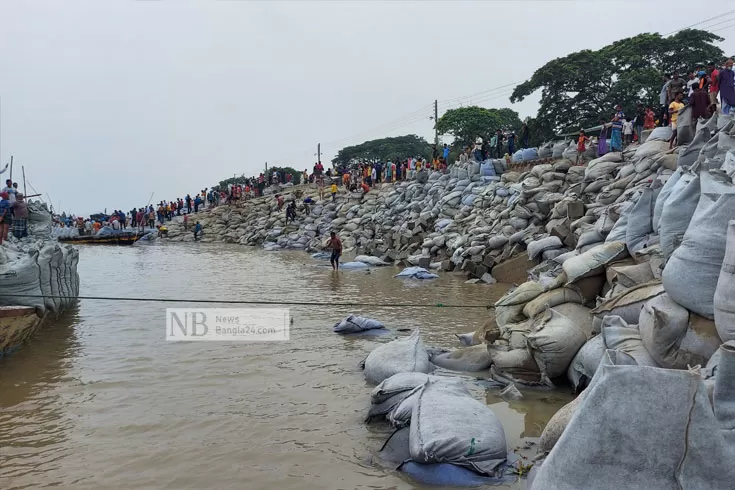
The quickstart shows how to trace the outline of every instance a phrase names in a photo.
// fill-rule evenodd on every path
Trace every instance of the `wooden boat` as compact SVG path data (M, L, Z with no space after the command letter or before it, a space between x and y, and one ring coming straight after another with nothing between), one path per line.
M0 359L4 357L8 356L20 348L22 344L30 338L43 322L45 317L39 317L35 308L26 306L0 306Z
M65 237L60 237L57 239L61 242L78 245L83 244L118 245L131 245L133 244L144 236L143 234L128 232L123 232L121 233L101 236L97 235L87 236Z

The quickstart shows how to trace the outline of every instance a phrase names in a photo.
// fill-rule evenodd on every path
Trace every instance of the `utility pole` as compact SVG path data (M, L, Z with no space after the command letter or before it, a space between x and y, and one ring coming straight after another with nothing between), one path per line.
M438 135L438 102L436 99L434 102L434 110L435 132L435 145L438 149L439 140Z
M265 171L264 175L266 176L267 179L268 171L268 165L266 160L265 165Z
M320 143L318 143L317 150L318 162L321 162L321 158Z
M27 195L26 186L26 180L25 175L24 166L22 166L23 185L24 185L23 190L24 197L25 196Z
M11 155L10 162L10 173L9 178L12 182L13 168L13 155Z

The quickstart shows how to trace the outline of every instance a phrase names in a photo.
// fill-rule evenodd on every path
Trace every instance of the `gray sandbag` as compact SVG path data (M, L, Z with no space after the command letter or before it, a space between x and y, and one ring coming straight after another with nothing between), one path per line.
M684 175L674 187L662 211L659 229L660 244L665 258L670 257L681 242L697 207L700 196L700 180L698 176Z
M572 284L580 279L602 273L606 265L624 257L628 254L625 243L621 242L607 242L588 250L575 257L571 257L562 264L563 270L567 274L568 284Z
M606 237L605 243L610 243L618 241L625 242L629 217L633 209L633 204L628 204Z
M679 168L671 175L662 188L656 199L652 220L653 232L658 233L661 216L665 203L672 191L672 190L684 173L683 169Z
M524 306L523 311L525 317L532 318L541 313L548 307L552 307L565 303L574 303L583 304L585 300L579 291L570 287L558 287L542 294L530 301Z
M666 290L675 302L700 315L711 319L715 318L713 301L718 278L725 254L727 222L735 215L735 193L709 193L710 186L706 184L704 171L701 175L701 194L697 208L684 235L681 245L673 252L664 269L662 280Z
M606 316L613 315L621 317L629 324L635 324L638 320L642 309L645 302L657 296L666 293L663 285L658 281L651 282L630 288L619 294L603 302L592 310L594 331L599 331L602 321Z
M432 363L443 368L458 371L475 372L488 369L492 363L492 360L485 345L481 344L475 346L463 348L436 356L432 359Z
M719 337L713 321L704 318L690 312L673 301L668 294L664 293L646 302L641 311L638 323L641 338L645 347L659 366L670 369L686 369L691 366L704 366L722 342Z
M533 299L545 291L545 289L542 285L535 281L527 281L516 288L508 292L495 303L495 307L504 306L522 305Z
M735 221L729 221L727 230L726 249L716 287L713 304L714 306L714 317L717 330L720 337L724 342L735 340Z
M591 308L589 308L581 304L570 302L568 303L564 303L553 306L554 310L568 318L575 324L584 331L587 339L591 339L593 336Z
M551 236L533 241L528 244L527 249L529 259L534 259L540 255L545 251L551 249L555 249L562 248L563 244L559 238L555 236Z
M665 126L661 127L657 127L653 129L645 141L652 141L656 140L666 142L668 143L670 141L672 134L672 130L670 126Z
M38 308L40 313L46 310L40 279L40 271L37 259L39 254L38 250L33 249L28 253L14 257L7 262L0 264L0 300L0 305L7 306L19 305ZM28 295L26 296L6 296L8 295Z
M688 169L689 168L696 163L700 153L704 147L711 138L712 134L708 129L704 128L702 130L697 132L694 138L690 144L684 147L679 150L677 165L680 168Z
M536 474L531 490L591 489L602 490L638 489L654 490L730 488L735 477L735 468L731 463L735 455L722 433L709 402L705 388L698 376L687 371L670 370L641 366L619 366L601 365L583 400L576 409L567 427ZM630 416L635 413L654 414L650 416Z
M335 324L333 328L333 332L343 334L357 333L369 330L380 329L385 329L385 326L377 320L353 315L350 316Z
M587 385L594 375L607 349L602 335L596 335L585 343L579 350L574 357L567 370L567 377L575 391L578 392Z
M443 385L430 381L421 389L412 412L409 443L411 460L418 463L449 463L468 468L481 474L493 475L498 466L505 462L507 455L507 447L504 430L499 420L489 407L469 396L466 392L451 385Z
M365 419L365 423L369 423L381 420L389 419L390 415L401 403L414 394L414 391L407 391L398 393L380 402L371 403L368 413Z
M371 391L371 403L376 404L381 403L398 394L413 391L416 387L423 386L429 379L429 375L425 373L413 372L402 372L385 379Z
M679 114L677 120L677 143L683 145L690 143L693 138L696 125L696 121L692 121L692 107L688 105L679 111Z
M58 246L57 243L49 242L40 249L37 260L39 271L40 287L43 295L46 296L43 301L47 309L56 314L61 313L61 299L54 297L51 283L53 275L52 272L52 262Z
M639 329L637 324L629 324L621 317L614 315L606 315L602 322L602 335L607 349L622 351L634 358L637 364L643 366L658 366L658 365L646 348L642 340Z
M365 360L364 374L367 381L376 384L398 373L413 372L428 373L432 370L428 353L421 340L419 330L415 329L411 335L379 346L370 353Z
M644 261L644 263L629 265L612 265L608 267L606 274L610 284L619 284L626 288L631 288L649 282L656 280L655 279L650 263Z
M543 314L534 319L532 331L527 337L527 345L537 364L543 380L549 384L551 379L563 375L577 352L587 341L587 336L583 329L568 318L558 313L553 308L548 308Z
M718 351L720 355L718 367L718 372L715 378L713 401L715 416L720 425L721 432L731 449L735 447L735 347L730 343L721 345Z
M629 253L632 254L645 247L649 234L653 233L652 222L653 208L655 203L654 198L654 193L652 189L644 189L641 195L634 205L628 217L628 221L626 231L626 243Z
M482 340L478 339L474 331L463 334L455 334L459 341L463 346L472 346L477 345L482 343Z

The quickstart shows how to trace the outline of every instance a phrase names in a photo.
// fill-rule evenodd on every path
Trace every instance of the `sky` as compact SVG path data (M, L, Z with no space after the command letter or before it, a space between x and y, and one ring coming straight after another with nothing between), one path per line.
M106 0L0 0L0 163L14 158L14 178L23 188L20 165L25 167L28 195L38 191L56 210L85 215L104 210L125 209L175 198L198 191L234 175L257 175L267 164L311 169L316 159L317 144L321 142L322 162L329 162L342 147L381 137L417 134L433 140L433 101L439 99L439 112L464 105L513 108L523 117L536 115L539 94L513 105L508 98L513 88L549 60L583 49L596 49L622 38L657 29L664 34L700 22L726 39L720 45L727 54L735 54L735 1L719 1L694 16L691 2L647 0L643 2L567 1L406 1Z

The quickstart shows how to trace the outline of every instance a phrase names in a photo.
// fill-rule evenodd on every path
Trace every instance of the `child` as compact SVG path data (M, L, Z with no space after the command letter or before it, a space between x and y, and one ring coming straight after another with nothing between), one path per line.
M624 142L626 146L632 143L633 137L633 122L629 119L624 119L623 126Z
M336 198L337 191L337 187L336 183L332 182L331 187L332 201L334 202Z
M580 156L582 156L586 151L586 147L585 143L589 141L589 139L586 135L584 130L580 130L577 149L577 155L575 165L579 165Z

